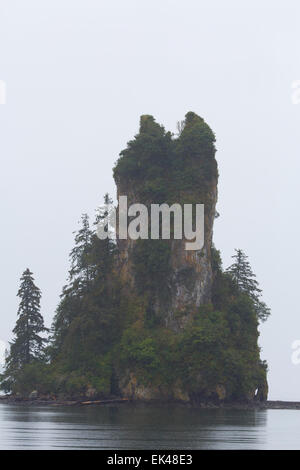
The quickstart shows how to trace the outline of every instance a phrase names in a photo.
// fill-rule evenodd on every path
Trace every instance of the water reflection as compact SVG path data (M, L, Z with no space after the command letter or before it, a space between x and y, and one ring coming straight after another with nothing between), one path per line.
M0 404L0 449L53 448L69 449L73 448L86 449L241 449L287 448L291 445L299 445L299 428L300 412L291 410L245 410L203 409L178 405L174 406L134 405L75 407L30 407ZM295 443L287 442L288 428L293 429Z

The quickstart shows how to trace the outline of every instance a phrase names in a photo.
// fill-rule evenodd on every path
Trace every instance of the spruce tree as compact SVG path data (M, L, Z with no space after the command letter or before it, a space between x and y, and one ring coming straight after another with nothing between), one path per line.
M90 228L89 217L87 214L83 214L81 218L81 227L75 236L75 245L70 254L71 266L69 273L69 279L71 284L76 289L78 293L84 294L88 292L93 276L93 268L91 265L91 252L93 231Z
M226 272L232 279L240 291L248 295L253 302L254 307L258 318L262 321L265 321L270 314L270 310L265 303L260 299L262 291L259 287L259 283L256 279L255 280L256 276L253 272L247 257L245 253L240 249L235 249L235 255L231 256L234 260L234 263L228 268L227 268Z
M80 321L88 323L95 320L90 320L93 314L100 322L101 316L105 316L103 312L103 303L109 295L104 293L107 285L106 277L111 273L113 259L116 246L115 242L109 238L100 241L96 233L96 226L101 220L105 219L111 209L112 201L107 193L104 197L104 205L96 211L96 217L93 228L90 227L89 215L83 214L81 220L81 227L75 234L75 245L70 254L71 267L69 271L69 283L63 289L60 302L55 315L51 331L51 343L50 354L53 360L61 353L66 342L74 344L74 348L79 350L80 337L84 334L85 327L81 326L76 329L75 325L79 325ZM95 333L94 329L91 329L91 335ZM65 350L63 355L67 356ZM71 323L73 326L70 331Z
M3 375L4 380L11 384L16 380L18 374L25 366L34 362L44 360L46 338L40 335L48 331L45 327L43 318L40 312L40 306L41 292L34 282L33 274L28 268L22 274L20 287L17 294L20 299L17 322L13 331L15 337L10 344L10 350L6 358L5 367L5 371Z
M80 314L82 307L83 298L90 290L92 280L94 277L94 268L91 263L92 240L93 232L90 228L89 215L85 213L81 217L81 226L79 230L74 232L75 236L75 244L70 253L69 257L71 266L69 271L68 284L63 287L60 302L56 310L51 330L51 339L50 354L53 359L60 350L72 320Z

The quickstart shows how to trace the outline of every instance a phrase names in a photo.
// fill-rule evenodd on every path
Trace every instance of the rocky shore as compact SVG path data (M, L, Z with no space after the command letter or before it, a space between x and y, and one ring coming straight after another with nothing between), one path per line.
M88 406L122 404L126 404L137 405L142 404L151 406L151 404L180 404L184 406L190 406L207 409L215 408L234 409L269 409L300 410L300 402L288 401L256 401L242 402L198 403L189 403L165 401L145 401L141 400L137 401L126 398L116 398L100 400L68 400L37 398L23 398L10 395L0 396L0 404L13 404L31 406Z

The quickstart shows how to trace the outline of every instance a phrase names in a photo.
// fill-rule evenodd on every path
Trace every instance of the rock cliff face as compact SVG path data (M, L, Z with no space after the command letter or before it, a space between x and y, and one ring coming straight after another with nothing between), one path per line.
M189 111L178 136L174 136L156 123L152 116L141 116L139 132L122 152L114 170L118 198L127 195L128 207L135 203L143 203L150 210L151 204L178 204L182 207L186 204L204 204L204 244L202 248L192 251L186 250L186 240L173 237L169 240L155 239L118 239L118 256L117 267L121 288L121 310L124 316L123 331L116 368L119 388L122 395L133 399L152 400L174 400L200 402L222 402L228 400L265 400L267 395L266 366L259 358L257 318L252 301L240 292L222 269L220 256L216 250L212 250L213 225L216 211L218 171L215 156L215 135L201 117Z
M152 116L142 116L139 133L123 152L115 170L115 179L117 187L117 196L128 196L128 206L135 203L142 203L149 207L151 203L180 203L204 204L205 221L204 236L204 247L198 250L185 250L186 239L164 241L168 254L166 274L160 286L149 293L148 300L155 315L160 318L165 326L173 330L182 329L189 320L196 308L203 304L210 302L212 281L211 254L213 227L217 197L217 166L215 158L214 135L203 119L193 113L188 113L180 136L175 139L153 120ZM118 240L121 276L128 289L135 291L139 274L135 269L134 260L135 247L140 241L128 240ZM139 154L139 150L146 141L151 147L149 154ZM146 285L140 289L144 296L147 289ZM150 165L154 165L154 171L149 169ZM127 171L122 171L125 166Z

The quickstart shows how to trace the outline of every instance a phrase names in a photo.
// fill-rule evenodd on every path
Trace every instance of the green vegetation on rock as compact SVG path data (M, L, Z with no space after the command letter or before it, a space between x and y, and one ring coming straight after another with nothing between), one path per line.
M96 236L95 225L91 226L87 215L82 216L81 226L75 237L75 245L71 252L68 284L63 288L61 297L53 322L47 349L41 346L29 360L18 359L21 350L18 345L25 342L16 326L17 339L12 344L2 381L2 389L25 396L36 389L41 396L74 398L89 397L127 396L136 399L145 397L166 400L177 399L196 402L249 400L254 398L263 400L267 398L266 364L260 360L260 351L258 345L258 321L266 319L270 311L261 300L261 291L244 253L238 249L231 267L223 271L220 253L210 245L215 208L218 173L215 157L215 136L203 119L189 111L177 138L154 121L152 116L141 116L139 133L121 153L114 170L119 195L123 194L136 195L147 207L152 203L204 203L206 212L205 222L208 234L205 253L199 253L199 257L185 257L187 265L176 266L182 255L182 246L175 245L173 240L137 240L130 246L123 247L110 240L101 240ZM193 301L195 289L202 286L201 275L206 279L205 301ZM37 315L37 335L45 328ZM39 315L39 293L35 290L36 314ZM184 304L181 309L173 308L175 298ZM11 366L19 360L12 379ZM121 259L126 249L126 259Z

